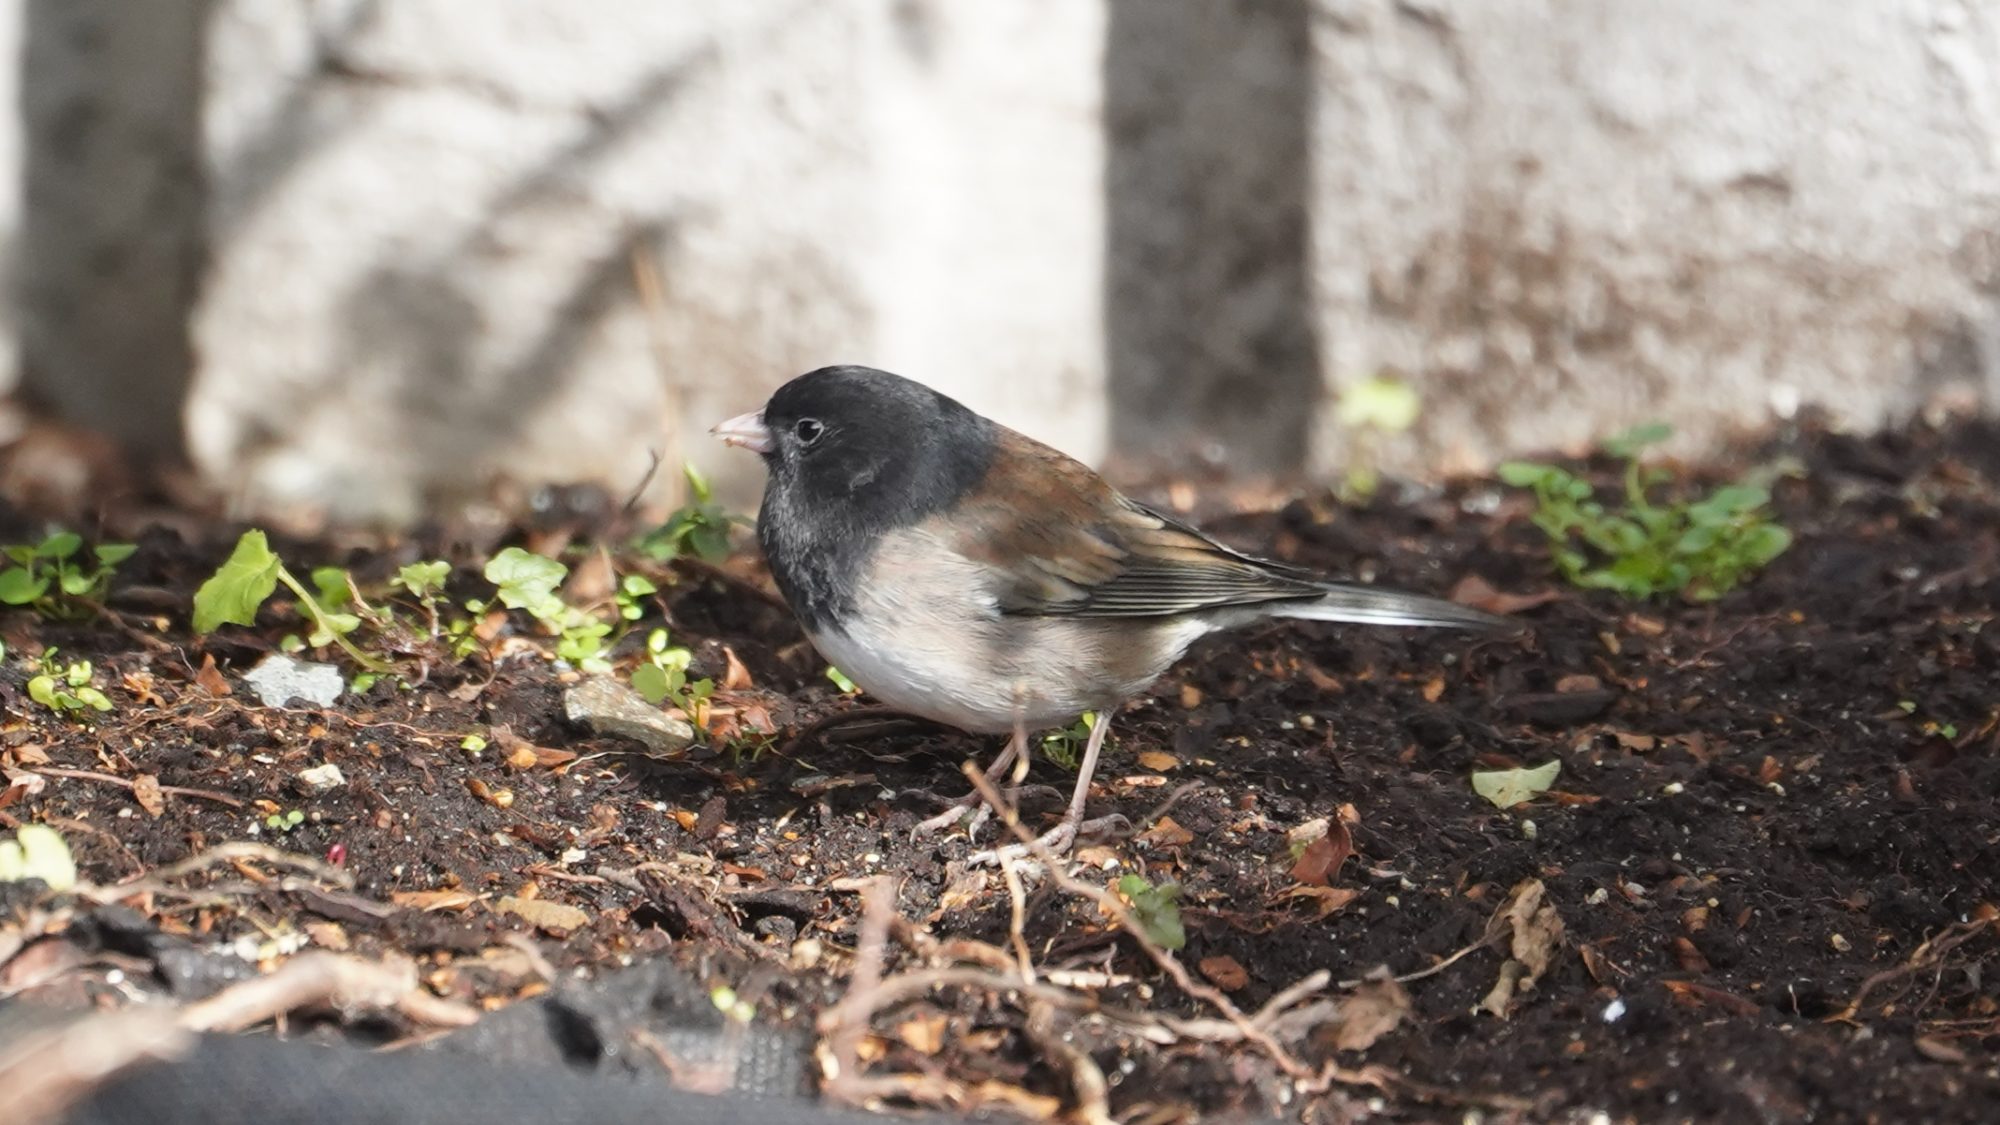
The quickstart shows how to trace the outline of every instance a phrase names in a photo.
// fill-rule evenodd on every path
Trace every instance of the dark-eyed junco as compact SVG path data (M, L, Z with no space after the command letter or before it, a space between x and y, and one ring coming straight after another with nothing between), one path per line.
M1146 689L1202 635L1274 616L1379 625L1492 627L1504 620L1449 601L1377 588L1331 583L1303 570L1245 555L1168 516L1122 496L1084 465L916 382L872 368L839 365L801 375L776 391L762 410L725 421L712 430L724 441L762 454L769 476L757 528L772 574L819 652L874 696L892 707L973 732L1014 734L991 774L1026 756L1026 731L1071 723L1083 711L1097 711L1068 811L1043 842L1061 851L1074 843L1096 760L1116 707Z

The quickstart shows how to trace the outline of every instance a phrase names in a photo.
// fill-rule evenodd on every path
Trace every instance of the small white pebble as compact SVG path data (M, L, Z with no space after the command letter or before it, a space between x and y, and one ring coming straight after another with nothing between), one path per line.
M1532 819L1525 819L1520 822L1519 829L1523 839L1534 840L1538 838L1538 827Z
M882 858L878 853L871 852L865 854L862 858L864 863L871 865L880 863Z
M1613 998L1605 1007L1601 1015L1602 1021L1608 1025L1619 1021L1627 1011L1627 1007L1622 998Z
M1836 951L1844 953L1849 952L1852 947L1848 939L1838 933L1830 935L1830 944Z
M1600 905L1608 901L1609 895L1608 889L1603 887L1599 887L1592 892L1586 899L1586 905Z
M1298 726L1304 729L1311 730L1315 728L1317 723L1316 717L1310 714L1300 715L1297 721Z
M1767 787L1770 791L1779 796L1786 796L1786 791L1780 782L1773 781L1769 783Z
M1663 787L1662 792L1667 795L1678 795L1685 791L1683 783L1677 781L1670 783Z

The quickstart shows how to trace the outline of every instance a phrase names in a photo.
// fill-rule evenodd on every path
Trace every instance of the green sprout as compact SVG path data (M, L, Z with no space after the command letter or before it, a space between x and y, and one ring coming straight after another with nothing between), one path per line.
M98 544L85 556L81 536L61 530L32 545L11 545L0 549L10 564L0 571L0 604L31 607L47 618L77 619L93 615L107 592L117 566L137 551L133 544Z
M1351 435L1348 466L1340 491L1342 501L1366 504L1380 486L1379 464L1383 442L1410 429L1421 415L1422 398L1410 384L1392 374L1382 373L1343 388L1336 411L1336 422Z
M280 833L289 833L300 827L306 816L301 810L292 809L279 813L274 813L266 817L263 822L265 827Z
M59 665L55 659L56 648L50 647L42 653L39 664L41 671L27 682L27 691L33 701L57 713L74 718L87 718L87 712L110 712L114 705L103 692L93 685L94 669L90 660L78 660Z
M1607 508L1590 483L1554 465L1511 461L1499 467L1499 478L1509 485L1532 489L1538 505L1531 519L1548 537L1555 565L1568 581L1582 588L1611 590L1636 599L1678 593L1698 602L1720 598L1792 545L1792 533L1773 521L1768 487L1748 481L1723 486L1700 500L1657 504L1649 494L1673 478L1664 470L1642 467L1639 457L1646 447L1667 439L1672 430L1661 423L1636 428L1603 444L1607 452L1624 460L1623 507Z
M631 684L648 702L655 705L670 703L694 720L703 703L712 695L714 685L710 679L688 680L687 672L692 656L691 651L684 647L671 645L668 630L656 627L648 634L645 657L631 674Z
M1186 945L1186 936L1178 905L1181 888L1178 883L1168 882L1156 886L1138 874L1126 874L1117 881L1116 890L1129 904L1135 921L1151 940L1165 949L1178 950Z
M1067 771L1073 772L1079 768L1082 750L1098 720L1096 712L1084 712L1075 723L1068 727L1043 735L1040 742L1042 752L1045 757Z
M636 550L657 562L667 562L690 555L712 563L725 559L729 553L729 531L732 525L743 521L727 513L714 499L711 484L691 463L683 465L683 473L688 483L690 499L688 504L675 512L660 526L640 537L634 544Z

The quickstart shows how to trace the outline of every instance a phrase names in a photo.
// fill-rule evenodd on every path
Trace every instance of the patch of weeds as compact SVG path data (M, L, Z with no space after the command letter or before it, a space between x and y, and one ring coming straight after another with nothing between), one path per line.
M61 530L32 545L11 545L0 549L10 564L0 571L0 604L31 607L46 618L79 619L94 615L108 590L117 565L132 555L137 548L130 544L98 544L85 555L81 536Z
M589 611L569 604L560 596L559 588L569 571L563 562L510 546L494 556L481 571L497 588L496 600L506 608L523 610L557 638L557 656L583 671L594 673L610 672L610 664L606 654L614 626ZM484 603L467 603L476 615L485 611Z
M1041 750L1044 757L1069 772L1074 772L1079 768L1082 751L1098 718L1095 712L1084 712L1075 723L1068 727L1043 735L1040 741Z
M242 534L229 559L195 592L193 626L198 634L209 634L224 624L253 625L258 608L274 593L280 582L291 590L313 627L305 642L313 647L335 644L365 670L380 674L394 671L390 663L364 652L347 637L361 625L360 614L341 612L347 608L361 608L344 571L340 571L339 598L331 610L286 568L270 548L264 531L253 529ZM336 592L328 567L312 574L322 595L331 596Z
M648 634L645 656L632 672L631 683L634 689L651 704L670 703L681 710L695 726L704 726L702 713L713 691L713 682L708 679L688 680L687 671L692 655L688 648L671 645L668 630L656 627Z
M727 513L714 499L710 483L691 463L682 467L689 487L690 502L672 514L663 524L639 537L633 544L633 548L654 561L663 563L690 555L711 563L723 561L729 554L729 531L732 524L744 521Z
M1156 886L1139 874L1125 874L1116 883L1116 892L1129 904L1135 919L1150 939L1163 948L1180 951L1186 944L1186 936L1178 905L1181 888L1178 883L1168 882Z
M40 672L28 681L27 691L33 701L59 714L74 718L87 718L89 712L108 712L114 709L112 701L93 685L94 669L90 660L80 660L59 665L55 658L57 649L50 647L43 652L40 659Z
M1556 566L1566 579L1581 588L1611 590L1635 599L1675 593L1699 602L1718 599L1788 549L1793 535L1773 519L1767 485L1750 480L1724 486L1698 501L1655 502L1650 493L1673 479L1669 472L1640 465L1641 452L1671 435L1670 426L1658 424L1639 427L1603 444L1608 453L1625 461L1623 506L1611 508L1598 500L1591 484L1553 465L1513 461L1499 467L1499 478L1509 485L1532 489L1538 505L1531 520L1547 535Z

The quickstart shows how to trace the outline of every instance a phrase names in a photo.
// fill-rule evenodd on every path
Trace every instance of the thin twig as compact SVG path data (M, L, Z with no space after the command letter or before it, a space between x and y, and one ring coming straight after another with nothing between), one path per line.
M1065 872L1061 858L1055 855L1021 824L1017 810L1005 803L977 765L969 762L963 771L1014 834L1041 863L1051 878L1066 891L1096 902L1186 994L1209 1004L1237 1028L1244 1038L1264 1050L1287 1075L1301 1081L1314 1077L1316 1072L1298 1060L1291 1052L1248 1018L1222 991L1194 979L1174 956L1151 938L1123 901L1107 889L1080 881Z
M119 786L131 791L136 784L131 780L104 773L47 766L28 767L27 772L73 779L95 781ZM206 799L237 808L243 807L243 801L218 792L175 786L161 785L160 793Z

